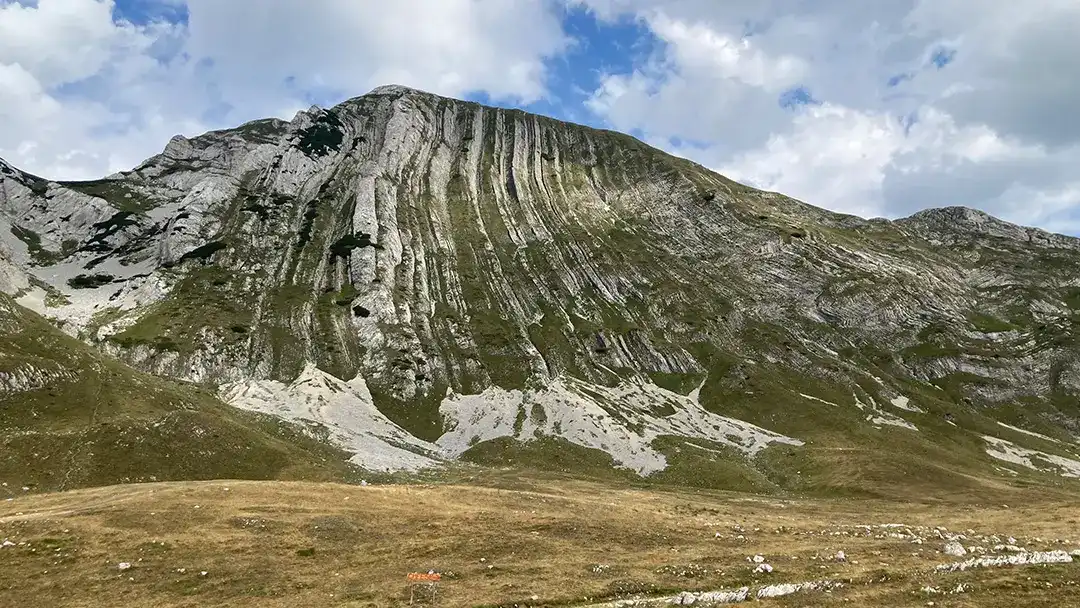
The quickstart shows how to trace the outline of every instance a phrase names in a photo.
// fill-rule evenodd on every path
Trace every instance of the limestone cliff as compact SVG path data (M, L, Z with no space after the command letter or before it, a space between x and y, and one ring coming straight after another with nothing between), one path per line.
M689 458L682 440L735 461L743 451L710 416L755 427L749 434L783 446L749 469L782 486L797 483L776 454L788 449L831 467L830 447L862 446L865 462L877 462L873 448L884 443L919 453L918 466L990 466L983 439L1002 420L1041 429L1069 442L1080 429L1080 369L1074 328L1080 315L1080 242L959 208L926 211L896 222L837 215L773 193L756 191L621 134L389 86L329 109L311 108L288 122L267 119L189 139L175 137L161 153L128 172L91 182L51 182L0 164L0 241L12 267L0 280L19 301L58 321L64 329L147 371L222 387L226 397L270 381L282 391L313 369L342 381L359 381L377 409L419 439L424 456L513 449L540 436L607 453L614 463L649 472ZM963 426L962 440L937 436Z

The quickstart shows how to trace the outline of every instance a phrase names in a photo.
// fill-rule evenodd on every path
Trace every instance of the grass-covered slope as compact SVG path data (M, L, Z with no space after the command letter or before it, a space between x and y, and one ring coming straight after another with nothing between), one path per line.
M97 353L94 349L62 333L39 316L15 304L9 297L0 293L0 476L6 492L20 494L19 489L50 490L152 480L240 478L245 479L351 479L353 472L346 463L347 455L311 439L301 428L277 419L237 410L218 401L213 395L193 386L145 374Z

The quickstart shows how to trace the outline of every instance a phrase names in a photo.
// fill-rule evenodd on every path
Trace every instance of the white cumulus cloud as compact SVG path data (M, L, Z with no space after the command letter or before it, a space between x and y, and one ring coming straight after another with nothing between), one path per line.
M416 0L388 3L335 0L282 0L274 2L247 0L142 0L143 6L166 3L186 10L186 22L155 21L139 25L118 17L114 0L0 0L0 156L23 169L53 178L91 178L131 167L156 152L176 133L190 135L268 116L287 117L321 99L334 101L364 93L380 84L398 83L457 97L476 90L501 100L526 103L547 95L545 60L562 52L571 42L562 30L559 12L546 0Z
M981 208L1010 220L1074 232L1080 218L1080 191L1070 169L1080 164L1080 122L1073 117L1080 102L1080 71L1074 67L1080 52L1080 4L1070 0L1036 0L1025 3L985 0L976 7L966 0L895 0L873 3L783 0L716 2L705 0L575 0L574 4L590 8L601 19L635 18L664 44L646 68L605 74L590 100L590 108L619 129L642 131L647 139L753 185L783 192L816 205L866 216L902 216L930 206L963 205ZM778 89L794 86L811 105L782 109Z

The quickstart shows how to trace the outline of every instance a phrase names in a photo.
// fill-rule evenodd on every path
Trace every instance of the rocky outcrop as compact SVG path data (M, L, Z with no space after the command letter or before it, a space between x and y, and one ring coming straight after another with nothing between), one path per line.
M71 381L77 379L77 373L71 370L59 369L53 369L26 364L22 364L5 371L0 371L0 395L29 391L46 387L60 382Z

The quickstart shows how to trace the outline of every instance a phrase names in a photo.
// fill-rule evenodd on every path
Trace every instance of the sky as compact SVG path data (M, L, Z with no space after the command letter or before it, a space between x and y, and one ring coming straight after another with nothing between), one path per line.
M272 115L286 119L314 104L325 107L392 83L631 133L652 145L694 160L740 182L790 195L814 205L866 217L902 217L930 207L964 204L1008 220L1068 234L1080 234L1080 8L1078 0L601 0L43 0L0 0L0 157L20 168L51 179L92 179L132 167L161 150L173 134L193 135Z

